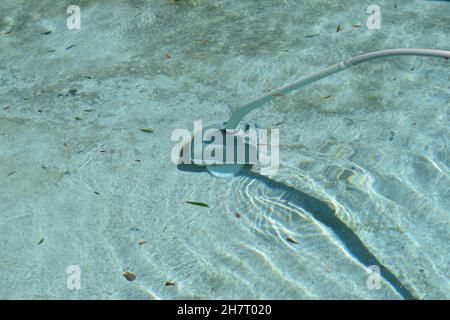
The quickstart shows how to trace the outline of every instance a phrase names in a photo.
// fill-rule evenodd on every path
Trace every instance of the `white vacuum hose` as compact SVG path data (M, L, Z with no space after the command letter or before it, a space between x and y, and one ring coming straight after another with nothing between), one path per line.
M383 50L364 54L343 61L311 75L303 78L295 82L277 89L248 103L233 113L229 120L224 125L224 129L236 129L240 121L249 113L253 110L260 107L266 103L274 99L278 96L283 95L341 71L364 62L380 58L392 56L402 56L406 55L411 56L424 56L431 57L450 58L450 51L430 49L397 49Z

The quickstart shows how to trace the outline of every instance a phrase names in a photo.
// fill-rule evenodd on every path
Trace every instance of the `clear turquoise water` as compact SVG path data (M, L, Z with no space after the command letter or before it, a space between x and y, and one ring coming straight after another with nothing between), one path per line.
M261 176L256 167L229 181L215 178L206 173L179 169L170 161L171 135L176 128L193 129L194 119L209 124L225 121L233 111L261 94L347 58L370 51L403 47L449 49L450 3L443 1L377 1L382 13L381 30L369 30L366 25L368 1L188 1L81 1L81 30L66 29L66 6L58 1L1 1L0 11L0 299L398 299L402 298L449 299L450 254L449 250L450 164L449 139L450 89L448 60L407 57L392 58L359 66L281 98L247 117L268 129L280 122L280 170L274 177ZM73 264L81 269L81 289L68 290L66 270ZM369 265L380 265L382 274L380 289L368 289ZM192 200L209 204L209 209L185 203ZM122 274L131 271L137 278L129 282ZM141 132L141 128L153 128L153 133Z

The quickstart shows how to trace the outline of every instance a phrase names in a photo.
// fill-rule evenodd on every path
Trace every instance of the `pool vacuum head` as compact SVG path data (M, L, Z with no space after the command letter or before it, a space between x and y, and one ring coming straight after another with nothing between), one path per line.
M202 128L201 131L195 132L190 144L190 158L191 162L198 166L205 166L209 173L218 177L232 177L236 175L243 169L245 165L253 165L257 163L258 159L258 148L259 134L258 125L251 123L242 123L235 129L226 129L225 124L217 124Z

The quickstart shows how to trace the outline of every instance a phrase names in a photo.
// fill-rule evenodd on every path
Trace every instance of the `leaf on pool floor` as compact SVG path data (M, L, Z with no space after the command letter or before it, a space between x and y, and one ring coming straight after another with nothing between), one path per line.
M155 131L153 129L149 128L141 128L140 131L147 133L152 133Z
M209 205L201 202L190 201L186 201L186 203L198 206L203 207L209 208Z
M332 95L330 95L320 98L320 100L324 100L328 99L332 97Z
M126 280L130 281L134 281L136 278L136 277L132 272L126 271L124 273L123 271L123 276L124 276Z
M165 286L172 286L177 285L173 282L167 281L166 283L165 281Z
M147 243L147 241L143 240L142 240L137 243L140 245L142 245Z
M240 218L241 216L239 212L236 212L235 215L236 218Z
M298 244L298 242L289 236L287 238L286 236L286 241L296 244Z
M277 97L285 96L285 94L281 93L273 93L272 96Z
M340 32L342 29L341 25L339 23L336 27L336 33Z
M44 238L42 238L42 240L41 238L37 244L38 245L42 244L44 242Z

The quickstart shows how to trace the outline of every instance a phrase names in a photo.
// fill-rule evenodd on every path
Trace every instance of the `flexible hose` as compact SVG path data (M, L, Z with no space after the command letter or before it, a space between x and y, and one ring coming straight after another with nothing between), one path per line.
M312 83L348 68L370 60L392 56L402 56L406 55L411 56L422 56L431 57L450 58L450 51L429 49L397 49L383 50L364 54L343 61L311 75L303 78L295 82L272 91L270 93L253 100L234 112L230 118L224 125L224 129L236 129L240 121L249 113L253 110L260 107L266 103L274 99L278 96L283 95Z

